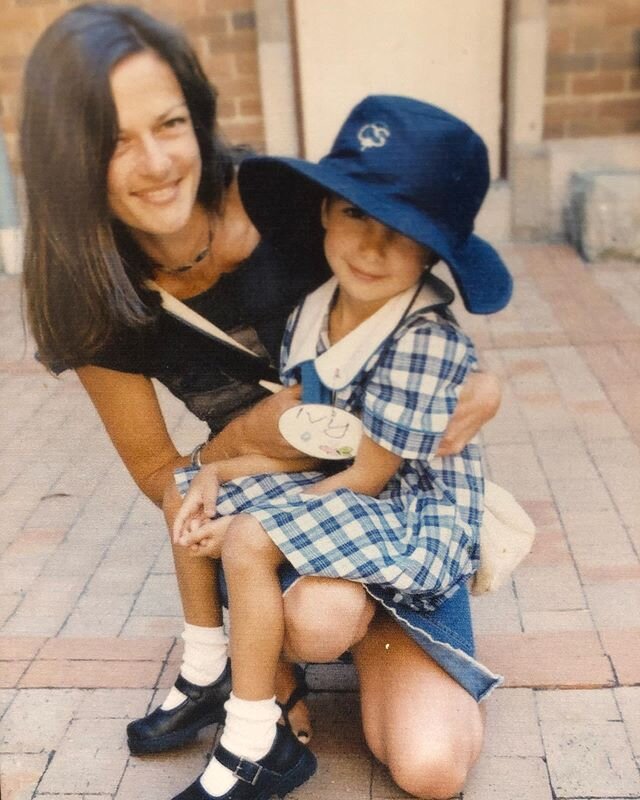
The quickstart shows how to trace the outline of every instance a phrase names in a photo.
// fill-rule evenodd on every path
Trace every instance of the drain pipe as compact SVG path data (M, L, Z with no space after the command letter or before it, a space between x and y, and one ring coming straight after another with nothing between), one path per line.
M19 274L22 269L22 262L24 238L16 196L15 183L7 155L3 133L0 128L0 271L10 274Z

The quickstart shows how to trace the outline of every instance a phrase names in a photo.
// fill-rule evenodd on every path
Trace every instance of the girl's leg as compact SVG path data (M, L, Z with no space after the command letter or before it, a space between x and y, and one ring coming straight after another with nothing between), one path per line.
M470 695L421 650L419 646L386 614L378 612L363 640L353 650L360 681L362 717L366 741L375 756L388 767L395 782L405 791L420 798L450 798L462 790L469 771L480 753L483 734L483 717L479 706Z
M284 639L284 610L277 568L285 558L258 522L249 516L241 514L232 519L222 546L222 560L229 597L231 644L231 656L233 665L232 694L226 705L227 716L220 742L199 782L208 797L226 796L238 781L249 780L246 767L257 778L265 767L264 785L243 786L243 797L265 797L282 790L290 790L308 778L315 769L315 759L286 731L276 725L280 712L275 699L276 672ZM186 793L180 800L192 796Z
M277 570L285 558L258 522L248 515L234 517L222 547L222 559L229 596L231 639L231 656L233 664L233 690L235 695L247 700L260 700L273 697L275 692L275 677L284 639L284 616L282 595Z

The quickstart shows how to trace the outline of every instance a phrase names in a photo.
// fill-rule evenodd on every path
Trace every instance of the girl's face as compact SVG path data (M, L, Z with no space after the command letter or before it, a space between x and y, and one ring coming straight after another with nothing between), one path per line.
M414 285L422 276L427 259L428 249L370 217L350 202L338 197L325 199L322 205L322 224L326 231L324 243L325 253L330 266L339 283L341 293L353 300L373 306L381 305L393 296L402 292Z
M180 232L191 218L201 175L201 157L188 109L180 86L169 65L150 50L128 56L112 69L110 84L118 118L119 138L109 165L107 177L108 199L112 213L135 232L154 235L168 235Z

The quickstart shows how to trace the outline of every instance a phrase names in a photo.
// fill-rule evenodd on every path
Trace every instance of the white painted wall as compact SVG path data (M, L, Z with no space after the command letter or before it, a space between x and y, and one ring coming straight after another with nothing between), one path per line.
M316 159L328 150L339 126L352 106L368 93L388 93L409 95L441 106L463 118L481 134L487 143L494 177L499 174L500 132L503 116L501 93L504 0L335 0L293 0L294 7L305 157Z

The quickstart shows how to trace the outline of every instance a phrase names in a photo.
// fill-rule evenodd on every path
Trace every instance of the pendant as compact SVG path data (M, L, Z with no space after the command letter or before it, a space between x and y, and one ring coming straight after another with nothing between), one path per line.
M279 418L279 430L287 442L300 451L315 458L331 460L347 460L355 457L362 435L362 422L351 412L329 405L317 403L304 403L286 410Z

